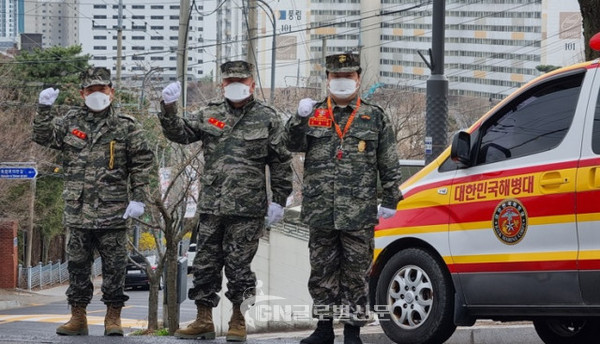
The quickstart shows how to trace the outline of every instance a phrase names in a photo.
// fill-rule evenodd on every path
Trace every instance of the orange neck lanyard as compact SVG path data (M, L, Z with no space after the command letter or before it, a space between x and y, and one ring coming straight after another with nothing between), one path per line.
M337 151L337 159L341 159L343 153L342 146L344 137L349 129L355 117L355 116L359 109L361 104L360 97L358 97L357 102L355 108L349 117L344 128L343 132L338 124L335 119L331 102L331 97L327 98L328 111L334 124L337 134L340 139L340 144Z

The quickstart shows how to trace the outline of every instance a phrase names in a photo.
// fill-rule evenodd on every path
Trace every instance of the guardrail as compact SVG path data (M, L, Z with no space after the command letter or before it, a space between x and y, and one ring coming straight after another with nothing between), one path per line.
M60 284L69 280L69 276L67 268L68 262L61 263L60 260L55 263L51 262L51 261L44 265L40 262L37 266L29 267L23 267L20 263L18 267L18 287L22 289L27 289L38 288L42 289L45 287L56 284ZM92 267L92 277L94 278L101 275L101 259L99 257L94 260Z

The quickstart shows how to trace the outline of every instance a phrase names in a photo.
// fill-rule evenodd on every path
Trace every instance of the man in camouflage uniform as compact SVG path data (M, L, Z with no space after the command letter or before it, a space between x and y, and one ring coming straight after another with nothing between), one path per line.
M302 344L334 343L332 319L337 318L344 322L344 343L361 343L359 329L365 322L368 305L368 273L373 255L373 232L380 216L388 217L393 215L401 194L398 188L401 178L394 131L390 120L381 108L363 101L358 95L361 68L358 55L348 53L326 56L326 67L329 96L325 100L317 102L307 98L300 101L297 114L290 118L286 126L286 144L291 152L305 152L303 187L302 220L309 225L309 243L311 270L308 286L313 300L313 316L319 319L316 330L308 337L302 340ZM382 202L378 212L377 197L377 178L379 173L383 190Z
M256 277L249 267L257 249L264 225L264 216L268 213L267 226L281 219L286 200L292 189L291 178L290 154L282 143L283 123L275 110L254 99L253 65L243 61L230 61L221 65L224 100L213 103L186 118L176 117L180 87L178 83L169 84L163 91L162 111L159 115L164 134L169 140L183 144L202 140L205 165L200 181L202 189L198 204L199 217L197 247L197 253L194 262L194 286L189 290L188 297L195 301L198 310L197 319L186 328L177 330L174 335L179 338L215 339L215 331L212 319L212 308L217 306L222 282L222 268L228 280L226 296L233 303L233 312L226 337L227 341L246 341L245 320L239 307L245 298L254 296ZM273 200L268 206L265 168L268 164Z
M145 189L149 182L149 174L154 165L154 154L148 149L142 129L134 118L118 114L110 104L114 96L109 70L105 68L91 68L81 73L81 95L85 101L85 106L71 110L63 117L53 117L52 105L58 96L59 89L47 88L40 93L37 114L34 119L33 130L33 140L42 145L61 151L64 171L64 224L69 233L68 254L69 287L66 293L72 316L69 322L57 328L56 333L62 335L88 335L86 307L92 299L93 289L91 278L91 269L94 258L94 250L98 251L102 260L102 300L107 306L104 335L123 335L120 317L121 309L129 298L124 293L124 282L127 259L127 217L139 217L144 211Z

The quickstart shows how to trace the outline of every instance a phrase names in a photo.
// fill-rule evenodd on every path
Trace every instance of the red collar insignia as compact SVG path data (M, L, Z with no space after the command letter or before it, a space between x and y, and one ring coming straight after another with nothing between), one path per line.
M220 129L223 129L225 125L225 123L216 119L217 118L212 117L210 118L209 118L208 122L212 125Z
M85 140L87 138L87 134L83 132L78 129L73 129L71 133L80 139Z

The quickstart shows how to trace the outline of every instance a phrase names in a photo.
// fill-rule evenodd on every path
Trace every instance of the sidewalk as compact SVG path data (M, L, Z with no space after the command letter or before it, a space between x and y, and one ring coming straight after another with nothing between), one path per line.
M32 305L37 305L50 303L63 300L67 301L65 293L68 288L68 283L55 285L42 289L29 290L16 288L17 289L0 289L0 310L22 307ZM94 288L94 294L99 293L102 281L102 277L98 277L93 280Z

